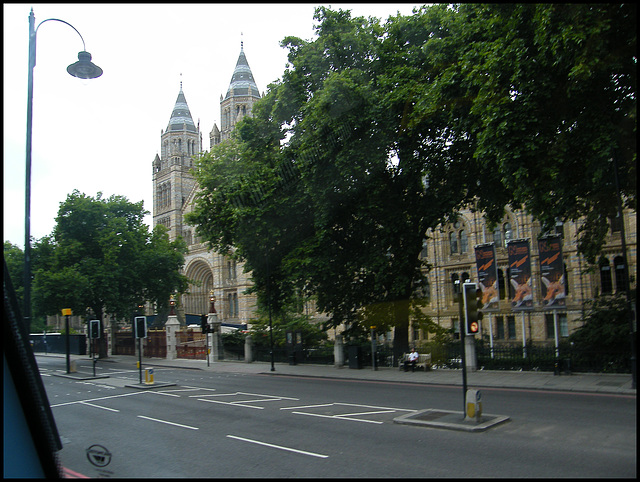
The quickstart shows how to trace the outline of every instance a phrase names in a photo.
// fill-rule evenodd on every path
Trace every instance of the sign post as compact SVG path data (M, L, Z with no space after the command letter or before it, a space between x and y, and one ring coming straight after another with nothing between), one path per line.
M70 308L62 309L62 315L65 316L65 328L66 334L65 338L66 350L66 364L67 374L71 374L70 363L70 329L69 318L72 314L72 310Z
M142 352L141 339L146 338L147 334L147 327L146 316L136 316L134 320L134 324L135 336L138 341L138 347L139 359L138 363L139 373L139 381L142 385L142 361L141 363L142 356Z

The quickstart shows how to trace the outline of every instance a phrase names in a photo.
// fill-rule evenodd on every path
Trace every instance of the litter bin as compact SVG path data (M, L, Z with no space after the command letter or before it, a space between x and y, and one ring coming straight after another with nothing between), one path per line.
M363 366L362 351L360 346L349 346L348 349L349 369L361 369Z

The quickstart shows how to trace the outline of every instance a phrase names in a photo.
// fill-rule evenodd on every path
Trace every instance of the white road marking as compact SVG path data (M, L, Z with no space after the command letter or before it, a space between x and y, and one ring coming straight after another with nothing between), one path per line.
M342 405L347 406L360 407L378 409L386 410L401 411L405 411L414 412L417 410L407 409L403 409L391 407L383 407L366 405L349 403L336 402L335 405Z
M120 412L120 410L110 408L101 406L86 402L79 402L80 404L102 409L115 412Z
M343 420L348 420L361 422L368 423L379 424L384 423L380 421L375 421L363 419L353 418L348 417L344 416L332 415L326 415L294 411L293 414L298 414L302 415L313 416L323 418L329 418Z
M137 416L137 417L166 424L176 426L193 430L199 430L199 428L181 424L176 423L162 420L144 416L140 415Z
M328 455L319 454L300 450L268 443L236 436L232 435L227 435L227 437L247 442L265 446L278 449L292 452L310 456L321 458L328 458Z
M212 403L217 403L226 405L239 406L248 408L259 409L264 409L264 407L248 405L244 405L240 403L231 402L227 402L218 400L214 400L199 398L196 400Z
M142 394L148 392L133 392L129 393L117 395L101 397L85 400L81 400L69 402L62 403L50 406L53 408L63 406L76 404L85 402L89 402L109 399L122 397ZM68 397L71 394L67 394Z
M325 407L334 405L332 402L328 404L308 405L304 406L286 407L281 408L280 410L292 410L306 408Z

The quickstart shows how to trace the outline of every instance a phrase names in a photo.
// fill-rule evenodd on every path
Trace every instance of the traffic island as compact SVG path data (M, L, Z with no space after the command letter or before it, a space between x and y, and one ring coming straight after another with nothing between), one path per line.
M435 428L455 430L471 432L481 432L510 420L510 417L501 415L483 414L479 417L473 418L465 417L464 413L460 411L453 411L434 409L426 409L415 412L394 418L394 423L412 425Z
M142 382L144 383L126 384L124 385L125 387L146 390L157 388L163 388L171 386L176 386L176 383L162 382L146 383Z

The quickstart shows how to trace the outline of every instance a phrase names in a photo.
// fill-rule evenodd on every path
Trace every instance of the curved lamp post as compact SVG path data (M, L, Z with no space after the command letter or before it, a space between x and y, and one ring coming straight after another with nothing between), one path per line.
M28 88L27 111L26 144L26 168L25 191L25 249L24 272L24 320L27 332L30 332L31 312L31 263L30 252L31 248L30 235L30 201L32 134L33 79L33 73L36 62L36 37L38 28L47 21L55 21L63 23L71 27L81 38L84 50L78 53L78 61L68 66L67 71L70 75L82 79L92 79L101 76L103 72L101 68L91 62L91 56L85 49L85 42L78 30L67 22L59 19L52 18L44 20L34 28L35 20L33 9L32 8L29 17Z

